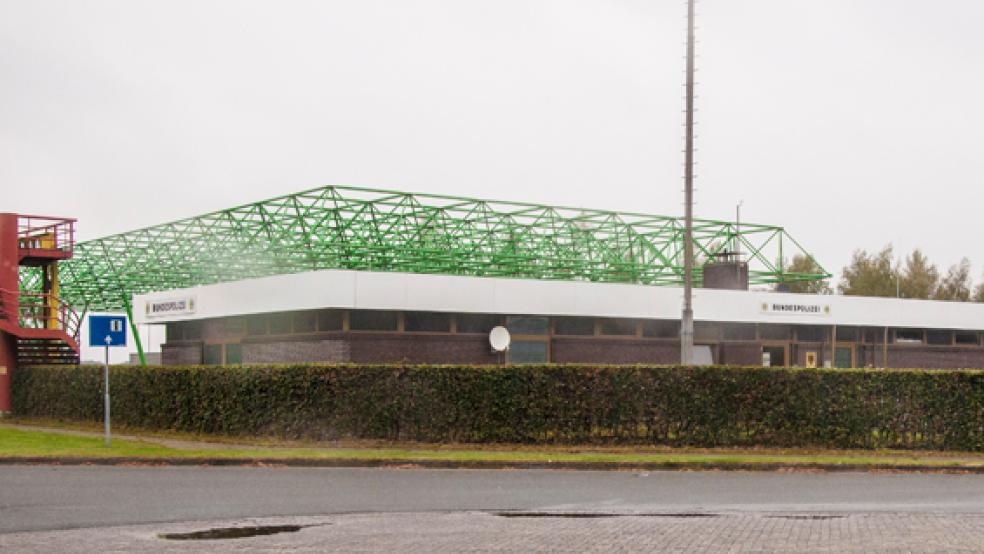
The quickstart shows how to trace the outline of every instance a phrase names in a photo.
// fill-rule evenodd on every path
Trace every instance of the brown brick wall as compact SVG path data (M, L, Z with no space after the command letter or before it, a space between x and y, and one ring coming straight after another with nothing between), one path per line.
M892 368L936 368L945 369L968 368L984 368L984 349L972 347L926 346L906 345L902 346L890 345L888 351L888 365ZM881 347L875 347L878 365L881 365Z
M242 341L242 363L288 363L311 362L489 364L498 363L498 356L491 352L486 335L410 334L339 332L287 337L251 337ZM679 341L670 339L581 337L553 337L551 341L551 361L558 363L640 364L673 364L679 361ZM889 368L984 368L984 348L960 346L889 345ZM728 365L747 365L756 366L761 364L761 344L757 341L725 341L713 347L717 363ZM162 363L169 365L202 364L202 343L179 343L162 345ZM818 365L823 366L830 353L830 343L801 343L790 345L789 355L791 363L805 367L807 351L818 352ZM882 345L860 345L856 345L856 365L882 367Z
M202 343L186 344L177 343L179 344L162 344L161 363L164 365L196 365L202 363Z
M719 344L719 358L717 362L724 365L749 366L757 366L762 364L762 348L761 343L757 342L727 342Z
M347 341L340 339L312 339L308 340L272 340L268 341L258 340L242 343L242 364L268 363L332 362L337 363L350 361L350 349Z
M703 266L703 288L716 289L745 290L749 290L749 282L748 267L747 263L741 262L723 262L721 263L709 263Z
M679 362L680 350L679 341L673 340L585 338L553 338L552 343L552 361L556 363L593 363L626 364L644 363L657 364L671 364Z
M497 364L497 355L491 351L487 337L483 335L399 335L380 333L350 333L346 336L350 343L351 361L357 363L380 363L403 362L409 363L486 364Z

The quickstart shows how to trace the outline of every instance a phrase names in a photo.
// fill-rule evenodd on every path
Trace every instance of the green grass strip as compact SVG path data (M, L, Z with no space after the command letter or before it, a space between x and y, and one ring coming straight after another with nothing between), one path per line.
M711 465L716 466L759 464L855 466L930 467L984 467L984 458L943 458L939 457L866 455L804 454L690 453L686 452L656 453L559 452L541 451L473 450L460 449L446 450L383 448L255 448L201 449L171 448L150 442L116 439L106 449L102 438L67 435L56 433L0 427L0 458L88 458L141 458L150 461L164 459L206 460L212 458L252 460L257 459L290 461L347 460L366 462L389 461L397 463L421 461L452 462L580 463L671 464Z

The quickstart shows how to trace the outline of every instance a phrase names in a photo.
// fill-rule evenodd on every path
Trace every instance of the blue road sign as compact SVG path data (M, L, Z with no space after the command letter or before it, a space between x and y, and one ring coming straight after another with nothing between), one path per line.
M105 316L93 315L89 317L89 346L94 347L110 346L111 347L125 347L127 338L126 327L126 316Z

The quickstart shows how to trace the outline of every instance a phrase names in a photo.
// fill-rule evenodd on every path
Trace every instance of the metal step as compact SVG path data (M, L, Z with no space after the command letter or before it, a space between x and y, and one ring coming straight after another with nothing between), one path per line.
M69 345L61 340L53 339L18 339L17 344L17 357L18 365L77 365L79 361L79 354Z

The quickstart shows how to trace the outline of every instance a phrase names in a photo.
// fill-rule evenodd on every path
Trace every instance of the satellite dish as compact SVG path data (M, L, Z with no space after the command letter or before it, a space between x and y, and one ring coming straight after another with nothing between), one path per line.
M496 326L490 331L489 340L492 350L496 352L501 352L506 351L509 347L511 339L510 334L506 328L501 326Z

